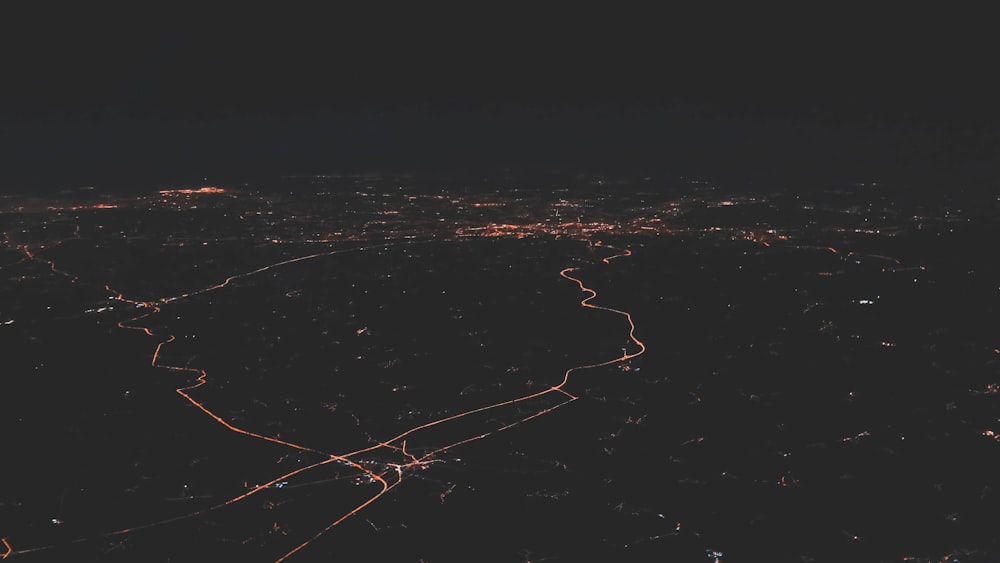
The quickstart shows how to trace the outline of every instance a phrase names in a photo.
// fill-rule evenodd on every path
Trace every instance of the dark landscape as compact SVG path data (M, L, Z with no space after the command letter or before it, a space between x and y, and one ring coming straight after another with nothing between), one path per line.
M367 560L481 561L994 561L997 557L1000 362L1000 272L989 245L998 238L998 198L978 189L931 196L879 184L829 186L793 192L728 187L688 178L571 176L411 177L376 175L283 177L265 185L174 188L133 196L69 190L47 199L9 196L3 200L2 331L6 374L2 425L5 479L0 490L0 536L11 561Z
M729 563L971 563L1000 561L1000 262L1000 112L993 13L956 6L739 6L532 6L530 10L478 3L436 11L423 4L371 12L341 3L310 12L273 4L220 11L148 4L106 11L93 4L8 6L0 28L0 559L7 562L504 562L651 561Z

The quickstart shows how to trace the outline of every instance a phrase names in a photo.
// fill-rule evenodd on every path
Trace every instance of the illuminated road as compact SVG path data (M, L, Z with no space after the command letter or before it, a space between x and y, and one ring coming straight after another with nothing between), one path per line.
M49 266L51 271L66 277L70 278L71 283L74 283L78 281L78 277L74 275L59 269L53 261L39 257L27 247L27 244L20 247L26 256L27 260L43 263ZM44 250L44 246L37 249L38 250Z
M627 361L644 353L647 346L637 338L634 320L629 312L593 304L598 292L586 286L580 278L570 274L578 270L570 267L559 272L560 276L576 284L586 296L580 302L581 307L602 311L623 317L629 324L628 336L634 347L632 351L625 350L621 356L596 363L571 367L565 371L559 383L544 390L469 410L416 426L385 440L373 440L373 445L347 453L328 452L237 426L197 399L193 393L207 382L208 374L204 369L164 364L160 360L162 350L176 340L175 335L167 335L158 342L152 354L151 365L170 372L195 376L194 383L174 389L177 393L215 422L233 433L253 439L276 444L299 451L324 456L322 460L284 473L217 504L192 512L105 533L95 537L74 539L70 544L77 544L101 538L111 538L195 517L236 504L260 492L284 483L291 478L333 463L344 465L356 471L354 475L376 485L376 489L370 497L336 516L330 522L276 560L284 561L307 547L332 529L370 505L402 482L409 473L445 461L438 458L439 454L468 443L483 439L549 413L579 398L565 389L575 372L608 366ZM226 278L222 282L175 296L146 301L131 299L105 285L114 300L130 304L144 313L116 324L119 328L140 331L151 337L157 337L156 332L140 323L162 312L169 304L228 287L234 281L287 265L342 253L389 246L380 244L365 247L316 253L278 262ZM469 419L475 415L516 405L520 405L547 395L560 395L563 400L545 408L540 408L495 428L469 432ZM421 439L421 435L445 426L454 427L462 437L447 442L423 447L420 455L409 453L406 443ZM15 549L9 542L9 538L3 538L4 552L2 558L50 550L57 546L51 545ZM365 456L379 451L401 453L406 461L402 463L375 462L366 460ZM77 281L77 277L59 269L54 262L40 257L26 246L21 246L27 259L47 264L52 271ZM606 265L614 259L630 256L632 251L626 250L602 259Z

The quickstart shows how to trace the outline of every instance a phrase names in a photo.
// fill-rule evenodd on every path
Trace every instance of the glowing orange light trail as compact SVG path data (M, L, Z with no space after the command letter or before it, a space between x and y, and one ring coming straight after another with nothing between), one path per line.
M37 255L30 251L27 245L21 245L19 248L24 252L28 260L46 264L48 265L52 272L62 275L71 279L71 283L75 283L78 279L78 277L62 270L58 269L54 261L38 257ZM44 248L44 245L39 248Z
M618 258L631 256L633 251L626 249L621 253L607 257L603 259L603 263L610 264L611 260Z
M258 268L254 270L230 276L220 283L190 292L167 298L161 298L158 302L164 304L188 298L227 287L229 284L238 279L251 276L265 272L272 269L291 264L321 257L355 251L362 251L367 249L380 247L385 248L398 245L395 243L383 243L383 244L363 246L349 249L340 249L316 253L285 260Z
M490 431L468 438L460 440L451 444L434 449L425 454L420 459L417 463L422 464L429 463L425 459L431 458L436 455L464 444L479 440L500 432L514 427L520 424L549 413L578 399L570 394L571 399L547 408L541 410L531 415L516 421L507 424ZM553 388L546 392L551 392L557 389Z
M327 459L297 469L276 477L265 483L253 487L243 494L230 498L223 502L197 511L137 526L114 531L103 534L99 537L106 538L151 528L199 516L234 504L271 487L296 475L339 460L335 459Z
M344 462L366 474L375 482L386 483L383 478L351 460L344 460L337 455L288 472L274 478L265 483L253 487L243 494L230 498L223 502L192 512L140 525L105 533L96 537L105 538L110 538L194 518L235 504L272 487L297 475L334 462ZM0 558L5 560L8 555L21 555L53 549L58 545L50 545L13 551L5 538L3 542L9 551ZM354 514L382 494L384 490L376 496L355 508L348 516ZM77 544L89 541L90 538L79 538L69 543Z
M0 539L7 550L0 557L0 559L7 559L11 554L13 550L11 546L6 538Z
M383 487L378 493L328 525L313 536L300 544L276 560L275 563L281 563L299 551L305 548L327 532L352 516L356 514L385 494L385 493L399 484L402 480L398 480L391 485L379 476L378 481L382 483Z
M596 291L583 285L582 281L566 274L570 272L577 270L577 268L566 268L560 272L561 276L577 283L582 291L592 294L579 303L583 306L589 308L607 311L624 316L629 323L630 327L629 338L640 348L638 352L631 354L626 353L619 359L613 360L592 366L596 367L630 359L643 354L646 350L646 345L635 336L636 326L630 313L621 310L590 304L591 300L597 297ZM576 369L585 369L581 367Z
M553 387L548 389L524 396L515 398L476 408L426 423L420 425L401 433L390 439L372 446L344 454L345 457L351 457L376 450L389 445L421 430L440 425L444 423L505 406L514 404L543 396L559 389Z
M189 513L133 527L117 530L102 534L98 538L111 538L196 517L228 506L245 499L261 491L269 488L298 474L338 460L334 459L328 459L295 470L275 478L263 484L254 487L244 494L231 498L221 503ZM50 550L58 546L52 545L13 551L5 538L3 542L9 551L0 558L5 560L8 555L20 555ZM73 544L79 544L89 540L89 538L80 538L69 542ZM355 466L364 469L352 463Z

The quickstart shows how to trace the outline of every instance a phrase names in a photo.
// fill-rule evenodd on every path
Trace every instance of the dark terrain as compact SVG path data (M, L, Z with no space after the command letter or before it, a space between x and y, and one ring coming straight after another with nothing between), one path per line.
M136 196L74 190L44 198L9 196L0 201L0 334L4 355L0 443L0 536L9 561L275 561L306 543L289 561L996 561L998 556L1000 437L1000 267L995 259L1000 198L985 191L953 189L930 197L896 186L861 184L794 190L722 186L691 179L572 176L438 178L375 175L291 178L215 190L167 190ZM575 280L596 292L591 309Z

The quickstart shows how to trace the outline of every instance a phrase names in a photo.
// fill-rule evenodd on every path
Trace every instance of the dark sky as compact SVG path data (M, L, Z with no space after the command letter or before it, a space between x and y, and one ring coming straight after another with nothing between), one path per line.
M109 183L151 184L284 173L517 166L660 171L757 179L988 182L1000 178L998 88L992 85L995 54L985 14L950 12L846 13L814 7L797 13L729 12L721 6L664 14L621 10L518 12L478 7L465 13L176 13L164 6L161 12L97 13L87 10L9 17L1 31L3 86L0 96L0 180L3 191Z

